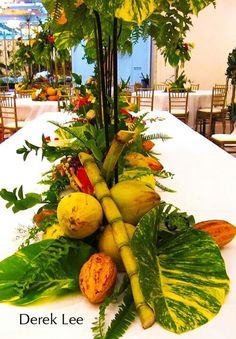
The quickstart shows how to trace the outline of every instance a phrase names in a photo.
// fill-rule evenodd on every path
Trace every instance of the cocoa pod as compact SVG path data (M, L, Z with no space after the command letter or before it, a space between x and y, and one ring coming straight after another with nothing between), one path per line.
M199 230L207 232L213 238L220 248L224 246L234 239L233 238L236 234L236 227L228 222L224 220L206 220L208 221L203 221L195 224L193 227Z
M109 295L112 290L112 288L116 281L117 275L117 270L116 266L112 260L111 257L103 253L96 253L89 258L89 259L82 267L79 276L79 283L80 289L83 295L86 296L91 303L100 303Z

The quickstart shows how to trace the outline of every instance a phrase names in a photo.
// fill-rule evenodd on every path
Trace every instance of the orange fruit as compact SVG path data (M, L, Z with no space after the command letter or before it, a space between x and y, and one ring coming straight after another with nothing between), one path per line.
M59 100L59 96L57 95L50 95L49 97L48 95L48 100L51 101L58 101Z
M56 95L57 93L57 91L52 87L48 87L46 90L47 95L52 96Z

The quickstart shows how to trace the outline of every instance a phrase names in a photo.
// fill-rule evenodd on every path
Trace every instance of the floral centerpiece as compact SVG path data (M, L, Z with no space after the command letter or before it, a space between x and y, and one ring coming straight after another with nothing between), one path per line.
M94 79L83 85L80 76L75 77L79 94L70 104L69 123L63 124L55 123L55 137L42 135L42 145L34 145L28 141L16 151L26 159L30 152L39 153L53 163L51 170L44 177L41 184L46 184L46 191L41 194L33 193L23 193L23 187L15 188L12 192L2 189L0 195L15 212L40 204L40 208L34 216L29 235L17 252L0 263L0 300L23 305L31 303L39 299L79 291L91 302L100 304L99 319L93 325L94 338L120 338L138 314L144 330L157 322L166 329L175 333L182 333L196 328L206 323L218 313L229 289L229 281L219 247L231 241L235 234L235 227L227 222L211 221L195 224L193 216L189 216L175 207L161 200L161 191L155 189L169 189L159 183L159 179L171 176L170 172L164 169L153 149L155 139L169 139L166 135L147 133L148 112L139 115L126 98L122 88L117 86L117 38L121 36L124 28L125 36L144 22L154 31L156 19L163 20L163 27L172 12L186 11L185 15L198 11L211 1L193 3L185 2L184 9L168 1L157 5L155 1L105 1L78 0L75 5L71 1L45 1L49 11L66 27L60 34L75 41L74 29L81 18L80 28L86 31L80 37L86 38L89 44L97 43L97 66ZM122 301L116 315L107 329L105 319L106 309L111 303ZM102 31L103 24L105 28L112 27L112 37L108 38L111 30ZM95 23L95 34L91 27L92 18ZM117 280L117 271L123 272ZM35 242L36 234L41 237Z
M172 81L173 80L168 80L166 81L167 89L175 90L190 91L191 91L191 81L187 79L187 78L184 71L183 70L176 80Z

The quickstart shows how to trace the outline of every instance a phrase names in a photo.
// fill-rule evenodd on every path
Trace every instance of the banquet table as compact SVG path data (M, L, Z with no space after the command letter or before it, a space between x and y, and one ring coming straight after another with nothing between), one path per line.
M16 104L18 120L22 120L26 122L30 121L34 119L43 113L48 112L57 112L58 110L58 102L56 101L34 101L30 98L16 98Z
M189 92L189 96L188 103L189 112L188 125L194 129L196 124L196 116L198 108L203 107L210 107L211 102L212 90L199 90L195 91ZM169 103L168 92L166 92L158 90L154 91L154 109L159 110L168 110Z
M236 159L209 141L168 113L155 111L150 113L147 118L152 118L156 120L147 120L148 134L160 132L167 134L172 138L166 141L157 140L154 149L159 154L159 158L166 170L174 174L173 178L159 179L162 184L175 190L175 193L165 192L159 192L163 201L171 203L190 214L194 215L196 222L211 219L223 219L236 225L236 211L235 207L236 195ZM36 339L64 339L69 336L84 339L92 339L91 324L98 315L98 306L90 304L86 299L79 294L74 294L68 296L34 304L29 306L19 307L4 303L0 304L0 338L7 339L23 339L27 338ZM37 184L41 178L41 174L51 168L52 164L45 159L42 161L40 156L30 154L27 160L23 161L22 156L15 153L16 149L23 146L25 139L34 144L40 145L42 131L46 135L53 137L54 125L47 121L54 120L62 123L68 119L66 114L49 112L39 116L0 145L0 154L3 161L0 168L0 188L12 189L23 184L24 192L41 192L41 186ZM122 338L127 339L150 339L154 338L169 339L223 339L235 339L236 299L236 276L235 261L236 239L220 251L225 261L227 272L231 281L230 291L218 315L208 323L195 330L179 335L167 331L157 324L146 330L142 329L139 320L135 320ZM6 209L4 200L0 200L0 233L0 261L16 251L19 243L16 239L16 229L21 225L29 225L31 221L35 208L14 214L10 209ZM64 325L60 323L56 325L35 325L31 324L19 325L20 314L26 314L37 317L50 316L51 312L60 319L64 313L66 318L71 317L83 317L82 324L70 325Z

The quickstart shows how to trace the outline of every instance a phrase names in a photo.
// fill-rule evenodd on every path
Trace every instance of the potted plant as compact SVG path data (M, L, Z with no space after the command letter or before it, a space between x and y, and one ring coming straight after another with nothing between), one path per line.
M234 124L236 121L236 107L235 96L236 86L235 88L236 82L236 48L235 47L232 51L232 52L229 53L227 62L228 68L227 66L226 73L227 79L231 79L232 89L231 103L230 104L228 108L229 110L230 115L230 119Z
M150 81L149 76L148 74L144 75L145 74L141 73L141 82L142 88L147 88L149 87L149 83Z

